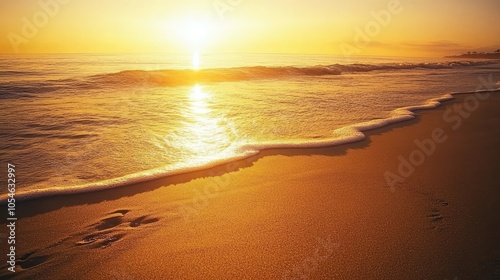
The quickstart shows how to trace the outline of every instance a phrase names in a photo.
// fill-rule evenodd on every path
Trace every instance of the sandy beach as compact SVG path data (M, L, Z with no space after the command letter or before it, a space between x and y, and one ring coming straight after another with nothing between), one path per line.
M368 132L365 141L331 148L292 150L268 150L255 157L211 169L107 191L42 199L17 204L17 268L14 274L2 267L1 279L438 279L500 279L500 197L498 163L500 152L500 95L492 94L479 102L475 95L460 95L436 109L416 112L417 119ZM462 106L462 114L457 113L454 106ZM1 225L5 228L5 213Z

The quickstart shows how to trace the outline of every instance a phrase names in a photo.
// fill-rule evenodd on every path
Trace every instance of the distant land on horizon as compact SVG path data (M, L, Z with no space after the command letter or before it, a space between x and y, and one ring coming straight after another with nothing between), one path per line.
M444 57L446 58L468 58L487 59L500 59L500 52L496 52L492 53L467 53L459 55L447 56Z

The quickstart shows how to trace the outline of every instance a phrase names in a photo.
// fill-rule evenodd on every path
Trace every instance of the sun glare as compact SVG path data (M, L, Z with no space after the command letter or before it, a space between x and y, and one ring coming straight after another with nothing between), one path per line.
M190 15L186 15L170 21L166 28L168 38L174 38L181 50L189 52L192 69L199 70L201 65L201 54L207 51L207 50L216 40L220 27L214 19L202 14Z
M203 91L203 88L199 85L195 85L192 90L190 94L190 99L195 101L199 101L204 99L207 98L207 93Z
M218 28L216 23L208 17L201 15L191 15L180 19L174 20L169 25L168 31L168 35L171 36L173 32L184 47L188 47L191 51L200 50L204 49L214 41Z
M192 68L195 70L199 70L200 68L201 62L200 55L199 51L194 51L192 54Z
M206 44L206 43L210 36L209 35L210 31L209 26L205 25L200 22L191 22L185 31L185 35L186 39L192 47L193 46L199 47Z

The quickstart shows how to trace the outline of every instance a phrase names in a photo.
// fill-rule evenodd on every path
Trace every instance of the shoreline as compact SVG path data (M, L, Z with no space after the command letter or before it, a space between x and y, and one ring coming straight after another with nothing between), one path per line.
M428 99L422 104L403 107L394 109L388 117L379 120L367 121L346 126L332 131L332 135L339 133L347 134L340 137L317 140L310 140L306 143L292 141L288 142L273 143L251 144L240 147L246 150L247 155L238 155L231 158L217 160L201 166L195 166L180 170L167 170L163 167L131 174L116 178L84 184L83 185L54 187L42 189L24 191L20 190L16 195L16 201L21 203L27 201L42 199L50 197L55 197L79 195L87 193L100 192L107 191L119 188L126 188L134 185L163 180L171 177L182 176L206 170L215 170L219 167L238 162L244 161L251 165L251 161L264 151L271 150L296 149L311 149L324 148L347 145L361 141L368 137L368 132L400 123L404 123L413 119L416 112L422 110L431 110L443 105L450 100L454 100L456 96L466 94L495 93L500 92L500 88L496 89L482 90L478 90L474 92L459 92L451 93ZM0 197L0 205L7 205L8 194L2 194ZM252 146L252 151L247 148Z
M498 131L500 95L493 94L479 104L455 131L452 127L457 123L443 121L444 114L458 104L463 104L471 94L462 94L432 110L418 110L414 119L367 131L365 140L333 147L302 149L272 149L263 151L253 158L190 173L105 191L27 201L18 204L19 232L18 270L15 279L84 279L83 275L97 279L121 278L126 279L158 278L195 279L232 278L285 278L290 277L372 279L475 279L496 276L500 254L498 215L499 211L496 162L500 155ZM418 147L413 140L431 140L435 128L443 128L448 138L444 144L437 143L434 151L392 190L383 176L386 171L398 174L399 156L407 159ZM10 276L5 271L3 266L0 276Z

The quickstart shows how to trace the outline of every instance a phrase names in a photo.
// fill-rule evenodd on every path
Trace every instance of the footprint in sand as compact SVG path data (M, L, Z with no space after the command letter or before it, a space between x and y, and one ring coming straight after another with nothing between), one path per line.
M122 210L117 210L108 214L109 215L104 218L98 223L91 226L93 226L99 231L115 227L121 224L124 216L129 212L130 212L130 210L124 209Z
M435 206L436 207L431 209L430 214L427 216L430 220L432 224L433 224L431 228L435 230L443 230L445 227L444 222L443 224L444 217L441 212L440 208L445 207L449 205L449 203L442 199L435 199L434 202Z
M118 213L109 216L101 220L95 227L95 229L97 229L99 231L112 228L117 226L121 224L122 223L123 215Z
M123 209L121 210L117 210L110 213L98 222L88 227L94 231L84 236L80 241L76 242L76 246L80 246L92 244L91 248L106 248L124 238L127 232L127 228L136 228L140 226L157 222L159 219L154 217L150 217L146 215L132 220L126 218L125 215L131 211L127 209Z
M138 217L132 217L127 219L127 214L131 211L126 209L113 211L109 213L99 221L86 227L85 231L72 235L66 237L46 247L33 251L27 253L21 256L16 262L21 269L30 269L38 266L50 260L54 255L46 253L50 251L57 247L69 243L78 246L96 249L104 249L123 239L127 233L136 228L157 222L161 219L146 215ZM0 278L3 278L4 274L0 272ZM5 269L5 265L0 267Z
M148 224L153 223L159 221L159 219L157 218L148 218L148 216L143 216L134 220L130 223L130 227L137 227L144 224Z
M36 252L35 250L24 255L17 260L17 264L23 269L27 269L41 264L45 262L49 259L49 256L45 255L43 255L35 256Z
M80 241L75 244L78 246L91 244L95 244L91 247L96 248L106 248L112 245L112 243L116 242L124 237L125 235L124 233L116 234L111 233L113 232L108 232L106 233L101 233L89 235L85 237Z
M124 234L118 234L108 237L105 238L105 239L98 242L92 247L96 248L106 248L110 246L115 242L119 241L121 239L126 235Z
M448 206L450 204L443 199L436 199L434 193L430 192L426 192L420 191L413 189L410 190L423 196L429 200L433 205L427 217L430 220L432 229L441 231L446 228L446 223L445 216L443 216L442 211L443 208Z
M27 260L21 261L20 260L19 265L24 269L30 268L41 264L45 262L49 259L49 256L48 256L42 255L44 256L38 256L26 259Z
M93 235L89 235L83 238L84 239L76 243L76 245L85 245L93 243L101 239L103 239L107 237L103 234L91 234Z
M436 199L435 202L435 204L437 204L441 206L448 206L449 204L449 203L442 199Z
M436 209L432 209L431 212L431 214L427 216L431 219L432 222L437 222L443 220L443 216L442 216L440 211Z

